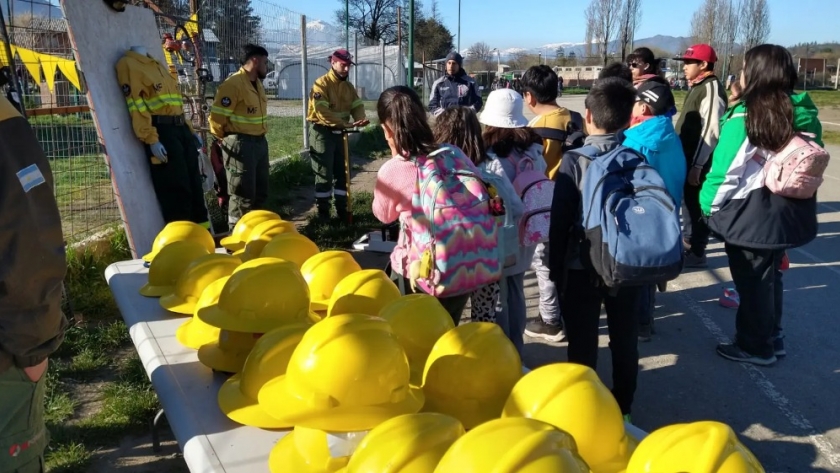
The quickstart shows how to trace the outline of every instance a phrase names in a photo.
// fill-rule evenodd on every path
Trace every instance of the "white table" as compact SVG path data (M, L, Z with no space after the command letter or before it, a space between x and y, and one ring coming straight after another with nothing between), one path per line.
M199 362L196 351L182 346L177 340L175 334L178 327L186 320L186 316L176 316L161 308L157 298L147 298L139 295L138 290L147 280L147 270L140 259L112 264L106 269L105 276L143 364L163 407L169 424L178 442L190 471L194 473L269 473L268 456L275 443L286 434L282 431L269 431L240 425L228 419L217 405L217 392L228 376L213 371Z
M139 295L139 288L146 283L148 270L140 259L111 264L105 271L105 276L140 358L164 409L169 424L177 440L191 473L269 473L268 456L275 443L287 433L283 431L269 431L240 425L228 419L217 405L217 393L228 376L215 372L198 362L197 351L181 346L175 335L177 328L186 320L187 316L176 316L160 307L157 298L147 298ZM628 433L639 440L647 434L633 426L627 424Z

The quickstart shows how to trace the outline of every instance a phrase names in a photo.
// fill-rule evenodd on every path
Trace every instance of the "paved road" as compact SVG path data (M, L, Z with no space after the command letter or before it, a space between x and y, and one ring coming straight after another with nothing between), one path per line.
M718 420L731 425L762 462L767 472L840 472L840 309L840 214L840 159L835 158L830 165L819 198L820 236L808 246L790 251L791 269L784 275L785 293L784 323L788 356L771 368L759 368L726 361L714 354L714 347L734 334L734 311L720 307L717 302L723 287L732 284L722 244L713 241L709 249L710 269L685 273L670 285L670 292L657 295L656 326L658 333L651 343L640 344L641 371L633 415L634 423L649 432L666 424L699 420ZM565 343L551 344L530 340L526 347L525 362L531 367L566 359ZM604 318L599 372L609 385L610 362ZM537 317L537 290L535 278L530 273L526 282L530 317ZM583 96L560 98L561 105L577 111L583 111ZM832 155L840 158L840 147L829 146Z

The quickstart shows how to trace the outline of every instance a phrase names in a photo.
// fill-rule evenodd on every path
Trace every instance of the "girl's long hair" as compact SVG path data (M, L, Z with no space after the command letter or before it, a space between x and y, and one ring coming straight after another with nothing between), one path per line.
M401 152L404 157L426 155L437 149L433 134L427 120L425 108L414 90L404 86L395 86L386 90L380 95L377 105L377 112L380 123L385 124L392 129L395 148Z
M794 135L794 110L790 96L793 92L798 79L797 69L790 54L786 48L777 45L763 44L750 49L746 54L744 71L746 85L740 97L747 108L746 123L747 135L751 144L760 148L774 152L782 149Z
M515 150L524 153L534 144L542 144L543 142L539 135L530 128L526 127L518 128L500 128L489 126L485 126L485 130L483 135L485 146L499 157L506 158Z
M469 157L474 164L478 165L487 159L486 150L482 136L481 126L474 110L469 107L453 107L447 109L435 119L434 136L438 144L448 143L458 147Z
M657 59L651 49L645 47L641 47L634 50L627 58L627 64L638 60L649 65L648 69L643 71L643 74L652 74L659 75L661 74L660 67L660 60Z

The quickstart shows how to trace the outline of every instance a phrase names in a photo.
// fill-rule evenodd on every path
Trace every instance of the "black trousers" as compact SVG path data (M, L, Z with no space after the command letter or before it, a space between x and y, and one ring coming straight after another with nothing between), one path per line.
M740 303L736 316L736 344L743 350L755 356L769 357L774 354L773 343L774 339L781 331L783 296L782 274L780 270L784 250L757 250L726 244L725 248L729 261L731 274L740 298Z
M187 125L181 125L155 125L161 143L167 151L168 162L156 164L150 161L150 169L152 182L165 224L175 221L190 221L204 225L209 221L199 168L197 144ZM149 145L145 145L147 156L153 156Z
M651 325L653 318L653 314L655 307L655 294L657 289L657 285L641 286L639 293L639 311L638 313L640 325Z
M706 171L704 171L704 177L701 181L701 186L692 186L686 183L684 187L683 208L683 233L684 237L689 244L691 252L698 256L704 256L710 235L710 230L702 214L700 203L700 193L705 175Z
M630 413L637 385L639 360L638 345L638 311L642 287L632 287L620 289L615 295L611 295L608 288L597 285L592 274L587 271L570 270L567 276L565 294L562 301L565 330L568 342L568 361L596 368L599 348L598 342L601 307L602 303L606 310L612 360L612 392L624 414Z

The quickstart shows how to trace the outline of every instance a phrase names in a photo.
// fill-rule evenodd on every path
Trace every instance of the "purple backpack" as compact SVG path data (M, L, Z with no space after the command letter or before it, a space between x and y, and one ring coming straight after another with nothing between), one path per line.
M524 206L524 212L519 225L520 243L525 246L531 246L548 241L549 233L550 216L555 184L544 173L534 170L534 160L527 156L521 156L518 162L509 156L508 159L514 167L516 173L513 180L513 185Z

